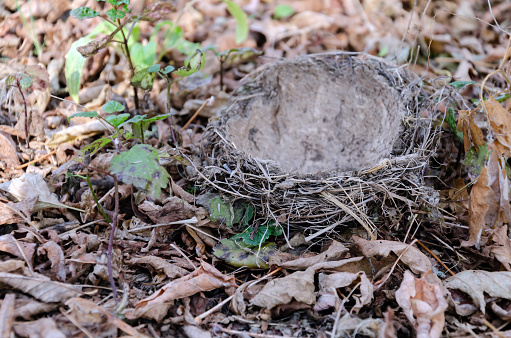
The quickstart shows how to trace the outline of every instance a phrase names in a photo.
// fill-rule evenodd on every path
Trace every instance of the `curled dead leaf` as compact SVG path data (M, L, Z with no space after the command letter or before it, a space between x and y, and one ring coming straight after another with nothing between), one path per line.
M447 302L443 296L442 291L439 285L431 285L423 278L419 279L415 278L411 272L407 270L404 275L404 277L399 289L396 292L396 300L400 306L404 311L407 318L416 328L417 332L417 337L427 337L436 338L440 337L444 327L445 319L444 313L448 306Z

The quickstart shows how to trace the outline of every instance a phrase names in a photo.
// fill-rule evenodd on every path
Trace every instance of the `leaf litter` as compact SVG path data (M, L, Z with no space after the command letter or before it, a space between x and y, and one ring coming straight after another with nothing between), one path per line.
M105 336L229 336L237 334L279 336L441 336L468 334L505 336L509 331L509 272L511 261L508 159L511 153L508 83L508 34L482 21L504 23L510 8L504 1L489 8L471 1L434 1L411 9L406 3L386 1L356 2L280 1L203 1L184 6L151 1L130 9L146 21L130 33L142 50L159 57L138 74L151 90L138 89L140 104L134 118L147 114L145 124L131 120L136 107L130 85L128 61L111 42L112 29L95 17L82 22L66 14L75 7L68 1L47 0L27 2L5 1L0 7L0 105L0 225L0 268L2 331L28 337ZM418 206L403 192L411 187L398 183L396 193L383 184L375 204L368 204L355 187L363 183L374 188L376 180L361 181L363 174L376 178L381 167L388 171L387 183L399 176L400 165L384 163L374 171L361 172L342 201L323 197L317 205L295 193L320 194L321 183L304 184L310 177L287 177L272 194L274 177L266 164L247 162L257 167L247 171L242 160L216 164L208 157L217 188L205 195L194 167L207 119L217 119L244 76L275 59L335 51L366 52L403 64L421 76L419 85L437 103L411 119L432 121L441 131L425 148L434 158L424 169L429 184L440 192ZM68 117L84 110L114 113L108 120L115 128L125 122L126 130L140 140L114 161L111 152L117 145L112 126L83 116L69 121ZM148 76L160 70L179 76L198 74L199 86L192 77L170 86L164 78ZM228 193L234 186L224 177L240 179L247 189L240 197ZM78 16L99 13L104 9L94 1L85 2L93 11L73 12ZM118 302L113 300L109 270L119 290ZM211 108L198 109L211 96L219 98ZM268 194L268 206L262 210L253 206ZM87 45L89 50L84 60L75 48ZM57 100L53 96L78 101L81 107ZM115 215L120 225L113 233L110 226ZM166 48L152 49L159 40L166 41ZM109 254L108 240L112 232L114 247ZM297 206L306 204L313 205L307 213ZM409 27L431 27L414 32ZM147 167L135 166L142 158Z

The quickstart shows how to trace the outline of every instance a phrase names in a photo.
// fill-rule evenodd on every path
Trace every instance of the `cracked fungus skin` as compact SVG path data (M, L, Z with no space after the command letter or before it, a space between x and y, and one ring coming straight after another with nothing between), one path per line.
M285 171L309 174L329 170L352 170L374 165L392 154L393 145L397 142L402 128L402 120L405 115L405 109L401 101L398 91L393 88L390 76L386 76L384 71L369 64L344 62L337 60L313 60L304 58L293 61L279 62L267 68L255 81L257 85L248 93L226 111L221 119L225 124L228 138L241 150L255 157L277 161Z

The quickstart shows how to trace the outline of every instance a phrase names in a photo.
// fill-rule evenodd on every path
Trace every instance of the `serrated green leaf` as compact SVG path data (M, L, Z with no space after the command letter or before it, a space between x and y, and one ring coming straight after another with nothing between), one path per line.
M159 164L158 155L158 151L149 145L143 144L137 144L128 151L115 156L112 158L110 170L113 174L117 175L118 179L127 184L132 184L137 188L146 191L151 198L155 199L159 197L163 188L167 187L170 177L166 170Z
M448 113L446 117L446 121L451 129L455 134L460 141L463 142L463 133L457 130L457 124L454 115L454 110L452 107L448 109Z
M248 21L246 13L242 10L240 6L234 2L229 0L223 0L223 2L227 4L227 8L229 12L234 18L237 24L236 29L236 43L239 44L243 42L247 37L249 32Z
M475 84L477 84L477 82L473 81L455 81L448 84L455 87L459 89L463 88L468 85Z
M100 15L100 13L94 10L89 7L84 6L77 8L73 9L70 13L70 15L77 19L88 19L96 17Z
M241 241L237 242L232 239L223 239L213 248L213 254L218 258L235 267L260 268L269 268L268 264L270 257L274 255L276 251L276 247L275 243L268 243L262 246L260 250L257 248L251 248L243 244Z
M281 19L282 18L286 18L294 14L295 14L295 10L290 6L289 5L281 4L282 5L277 5L274 9L274 19L277 20Z
M129 118L130 114L129 113L125 113L123 114L115 115L111 115L107 116L105 120L111 124L115 127L118 127Z
M154 73L159 71L161 67L159 64L154 64L156 65L153 65L147 68L147 72L150 73Z
M112 8L106 12L107 16L111 19L110 20L115 22L116 20L121 19L125 17L125 13L123 11L119 11Z
M102 106L102 109L105 113L110 114L117 112L124 111L125 109L124 105L114 100L110 100Z
M77 117L84 117L93 118L98 116L98 113L95 111L89 111L87 112L81 112L73 114L72 115L68 117L68 123L72 118Z

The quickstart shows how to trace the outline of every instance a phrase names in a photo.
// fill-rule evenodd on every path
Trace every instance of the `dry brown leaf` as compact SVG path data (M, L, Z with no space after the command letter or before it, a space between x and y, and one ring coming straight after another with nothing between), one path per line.
M426 282L424 278L419 279L415 278L411 272L406 270L400 287L396 292L396 301L404 311L407 318L415 327L417 331L417 337L425 337L437 338L441 336L445 321L445 317L444 313L448 306L447 302L444 297L441 289L439 285L432 285Z
M154 256L145 256L138 258L133 258L126 263L131 264L148 264L156 270L161 270L168 278L173 279L181 277L190 273L187 270L177 266L170 263L166 260L162 258Z
M95 326L99 324L106 325L111 325L115 326L115 331L118 329L132 337L148 337L141 334L134 328L125 322L113 315L108 310L101 306L96 305L95 303L87 299L79 298L71 298L65 303L71 310L70 314L80 323L84 326L93 324Z
M31 295L37 299L46 302L62 302L70 298L79 296L81 293L81 286L65 284L64 283L51 281L48 277L35 273L30 276L26 276L4 272L0 272L0 283L21 291Z
M345 272L339 272L331 274L320 273L319 278L320 296L315 306L316 311L328 309L331 305L335 306L335 302L332 304L331 299L337 299L336 291L337 289L347 287L355 283L360 279L360 295L354 295L353 297L357 303L353 306L353 310L356 313L365 305L370 303L373 298L373 285L366 276L364 272L355 273Z
M32 322L25 322L14 325L14 330L17 336L25 337L44 338L66 338L66 335L59 330L57 324L53 319L49 318L42 318Z
M303 270L308 268L316 264L321 262L325 262L337 260L342 257L343 254L349 250L342 244L334 240L327 250L322 253L309 257L300 258L282 263L280 266L287 269L299 270Z
M506 270L511 271L511 240L508 236L508 225L506 224L492 231L490 239L494 244L489 247L491 252L495 257L498 261L502 263Z
M72 143L93 136L97 134L108 130L108 125L100 120L95 120L84 124L68 127L60 131L53 134L51 139L45 144L50 148L56 148L63 143Z
M183 328L184 333L190 338L210 338L212 337L210 332L202 329L196 326L189 325L185 325Z
M373 241L369 241L359 237L354 236L353 239L354 242L362 252L365 257L383 256L386 257L392 252L401 258L400 260L410 268L415 273L424 276L427 274L426 278L430 283L437 284L441 283L437 276L433 273L428 275L427 273L432 270L432 266L427 256L423 254L420 250L415 247L405 243L394 241L379 240Z
M206 262L202 262L201 266L193 272L188 275L172 281L160 289L150 296L137 303L134 316L138 317L148 309L154 306L174 300L190 296L200 292L208 291L223 287L224 288L232 288L236 286L234 276L227 276L223 274L214 267Z
M26 320L30 320L34 318L33 317L53 311L54 311L59 307L59 303L45 303L37 301L33 299L19 299L16 301L15 316L22 318Z
M446 279L443 283L446 288L451 289L456 289L462 291L471 297L476 307L484 314L486 305L485 294L491 297L498 298L511 299L511 272L504 271L494 272L490 272L478 270L466 270ZM466 315L466 313L461 313L456 306L456 311L461 315Z
M28 243L17 240L11 234L0 236L0 251L6 252L23 259L27 259L31 263L35 252L36 244L34 243ZM19 251L21 247L23 254Z
M171 184L172 190L176 196L177 196L181 198L186 201L186 202L191 203L195 202L195 197L191 194L187 192L173 181L174 180L171 180Z
M22 219L15 214L14 210L13 210L5 205L7 204L0 202L0 225L7 224L11 224L15 223L22 222ZM12 207L13 203L9 201L8 205Z
M384 318L384 322L380 327L379 333L378 337L385 338L392 338L397 337L396 328L395 330L394 323L394 311L389 307L387 311L383 313Z
M15 317L15 313L14 312L16 299L15 294L7 293L1 303L0 310L0 337L10 337Z
M82 210L70 207L59 202L58 196L51 192L47 184L41 175L33 173L25 173L20 177L0 184L0 189L10 194L20 201L33 198L38 198L33 211L43 210L49 208L67 208L82 212L85 212Z
M166 199L163 203L165 205L161 206L155 205L153 202L145 201L139 206L139 210L150 218L154 222L158 224L163 224L186 219L196 216L196 212L197 208L191 205L187 202L178 197L174 196Z
M23 272L26 266L26 262L21 260L10 259L10 260L2 262L0 262L0 272Z
M490 122L490 125L493 131L493 135L495 139L494 143L499 155L502 155L507 158L511 157L511 114L498 102L494 99L490 97L487 101L483 101L483 106L487 113L487 117Z
M484 230L491 229L499 226L508 220L511 220L511 207L509 203L509 184L505 167L505 161L495 150L493 144L489 148L493 150L490 154L488 163L485 166L470 193L469 214L469 243L478 246Z
M16 151L16 146L11 136L7 134L0 131L0 162L4 162L7 169L11 169L15 167L20 165Z
M39 247L37 251L38 255L42 255L46 254L48 259L51 263L51 270L54 275L58 277L59 280L64 282L66 279L65 261L64 254L60 246L54 242L48 241Z
M294 299L299 302L311 305L314 304L316 299L314 293L315 289L314 282L315 269L309 268L304 271L298 271L282 278L275 279L267 283L261 291L251 300L251 304L264 308L271 309L277 305L288 304Z
M485 166L482 171L472 189L470 194L469 211L469 242L475 244L478 248L483 230L490 228L495 224L497 218L498 204L498 199L494 191L489 186L489 182L490 180L487 167Z

